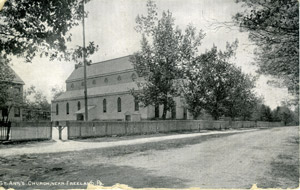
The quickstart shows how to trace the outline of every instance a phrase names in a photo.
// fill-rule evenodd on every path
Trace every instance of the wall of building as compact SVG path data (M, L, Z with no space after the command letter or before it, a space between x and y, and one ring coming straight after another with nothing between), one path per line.
M127 83L131 82L136 78L133 78L133 76L137 77L138 75L133 71L127 71L125 72L115 73L104 75L93 77L89 77L87 80L87 87L90 88L102 86L113 85L123 83ZM66 83L66 87L67 91L83 89L84 87L83 83L83 79L79 80L77 80L72 82L68 82ZM73 88L72 86L73 84Z
M119 94L89 98L88 103L89 106L96 106L93 109L89 110L89 120L125 120L125 112L132 112L130 113L136 112L134 109L134 98L131 94L127 93L125 94ZM62 101L56 102L52 102L51 107L52 121L76 120L76 114L75 114L78 110L78 102L79 100L81 104L81 108L84 108L84 99L78 99L78 100ZM141 114L142 119L148 119L148 109L140 107L139 111L136 111ZM118 112L118 108L117 103L119 96L121 99L121 112ZM106 113L103 112L103 100L106 99ZM59 113L60 114L56 115L56 104L60 105L59 106ZM69 114L67 114L66 105L69 102Z
M22 121L22 114L23 116L21 105L22 102L19 102L17 103L18 107L12 107L10 111L9 112L9 116L8 116L10 121ZM21 96L23 96L23 85L21 84L13 84L12 87L13 93L16 93L20 95ZM2 112L3 114L3 110L0 110L0 119L4 118L3 117Z

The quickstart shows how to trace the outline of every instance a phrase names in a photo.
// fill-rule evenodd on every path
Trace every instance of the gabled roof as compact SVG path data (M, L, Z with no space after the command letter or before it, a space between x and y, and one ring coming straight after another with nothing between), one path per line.
M129 61L130 55L127 56L118 58L100 62L92 64L89 66L87 66L87 78L112 73L120 72L133 69L133 66L131 62ZM84 75L83 67L81 66L73 71L66 81L67 82L83 79Z
M114 85L100 86L101 87L88 88L87 93L88 91L88 97L101 96L107 95L110 94L114 94L127 93L132 89L138 90L137 84L135 82L131 82L129 83L123 83ZM84 91L82 88L81 90L77 90L67 91L60 95L59 97L54 100L54 102L59 101L66 100L83 98L84 96Z
M20 78L18 74L11 68L10 68L12 73L14 76L14 78L12 82L18 84L20 84L25 85L24 81Z

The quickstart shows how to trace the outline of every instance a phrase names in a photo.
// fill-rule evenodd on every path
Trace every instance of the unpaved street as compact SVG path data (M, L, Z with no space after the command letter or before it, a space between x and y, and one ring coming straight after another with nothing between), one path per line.
M299 134L298 127L281 127L248 131L237 133L224 133L196 136L188 138L172 139L133 145L102 148L67 152L8 156L2 157L1 162L0 181L7 181L11 179L24 182L31 181L78 181L83 182L100 180L106 187L119 183L126 184L132 187L155 187L184 188L190 187L213 188L250 188L254 183L259 187L297 188L299 184ZM55 189L60 188L83 188L86 186L70 186L62 185L49 187L40 185L33 188ZM25 185L21 187L15 186L15 188L32 189L32 186ZM98 143L92 139L83 143Z

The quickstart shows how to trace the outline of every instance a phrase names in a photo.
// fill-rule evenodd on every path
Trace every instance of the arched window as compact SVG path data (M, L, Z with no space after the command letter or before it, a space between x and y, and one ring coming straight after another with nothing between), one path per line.
M117 79L119 80L117 81L121 81L122 79L120 75L119 75Z
M77 104L77 109L80 110L81 108L81 102L79 100Z
M56 104L56 115L60 114L59 113L59 106L60 105Z
M121 98L119 97L117 101L118 112L121 112Z
M66 114L69 114L69 103L67 103L66 106Z
M135 97L134 101L135 111L139 111L139 103L137 99Z
M134 72L131 76L132 80L135 81L137 77L135 73Z
M106 111L107 106L106 103L107 103L105 98L104 100L103 98L103 112L106 113L107 109Z

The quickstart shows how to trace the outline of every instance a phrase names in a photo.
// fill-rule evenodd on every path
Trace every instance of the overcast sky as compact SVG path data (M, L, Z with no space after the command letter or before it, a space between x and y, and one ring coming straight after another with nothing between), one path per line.
M86 42L93 41L99 46L99 51L91 58L93 62L97 62L128 55L138 51L140 47L140 35L134 29L136 15L141 14L146 15L146 0L92 0L86 4L85 9L90 13L86 21ZM242 71L255 74L255 66L252 65L253 61L253 56L252 52L254 47L250 45L247 37L247 33L240 33L236 28L228 29L223 28L216 29L214 23L225 21L231 21L231 17L242 8L232 0L156 0L159 16L160 17L163 10L170 10L175 18L175 24L183 29L189 24L193 24L198 30L203 29L206 34L201 47L201 51L211 48L215 44L219 49L224 49L227 41L232 43L235 39L239 39L239 46L236 57L235 64L242 67ZM36 58L30 63L26 63L21 59L13 59L13 68L25 82L25 89L33 85L44 92L50 100L51 96L51 88L55 86L65 86L65 81L74 69L74 62L64 62L54 61L50 62L47 58ZM263 76L259 78L256 89L257 93L263 96L266 104L274 108L282 101L288 98L286 89L275 88L267 85L268 77ZM73 40L68 47L73 47L76 45L82 45L82 26L78 26L72 30Z

